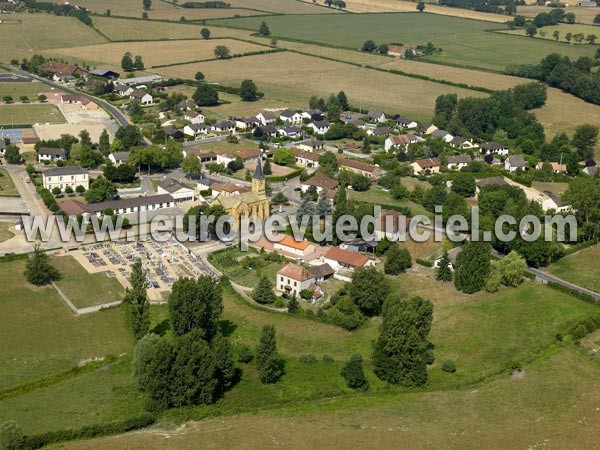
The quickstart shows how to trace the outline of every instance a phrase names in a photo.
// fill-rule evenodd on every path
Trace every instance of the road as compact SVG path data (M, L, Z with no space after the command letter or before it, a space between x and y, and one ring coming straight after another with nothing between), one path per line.
M585 295L591 296L593 298L598 302L600 299L600 294L569 282L559 278L547 272L537 269L530 267L529 266L526 270L536 276L536 279L545 283L549 282L553 282Z

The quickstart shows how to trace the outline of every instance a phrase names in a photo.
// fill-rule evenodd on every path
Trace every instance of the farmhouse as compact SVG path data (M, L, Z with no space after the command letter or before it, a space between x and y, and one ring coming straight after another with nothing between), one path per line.
M307 241L296 241L292 236L286 235L281 241L275 242L273 248L280 251L285 252L291 255L301 257L307 256L315 251L315 246Z
M133 100L137 100L143 105L151 105L153 102L153 97L152 95L148 93L138 89L134 89L130 94L130 99Z
M354 173L365 176L373 180L378 179L383 172L379 167L365 162L342 158L338 158L338 164L341 170L347 170Z
M119 78L120 74L116 72L110 70L102 69L95 69L89 73L90 76L104 78L110 80L114 80Z
M192 124L203 124L205 119L205 116L199 111L191 111L184 113L184 114L183 118L188 121Z
M157 192L160 194L170 194L173 198L176 204L194 202L195 199L194 190L185 186L177 181L171 178L167 178L159 182L157 188Z
M74 190L79 186L81 186L87 190L89 187L89 174L87 170L76 166L70 166L66 167L60 167L47 170L42 173L43 183L43 187L51 191L57 186L62 192L68 187Z
M54 148L42 147L37 151L38 161L41 162L48 161L67 160L67 153L65 149L61 148Z
M301 266L291 263L289 263L278 272L276 276L276 289L281 292L284 292L290 296L299 296L301 291L305 290L309 290L313 292L313 298L318 298L322 296L322 293L316 285L316 277L311 271Z
M302 192L307 192L310 187L314 186L319 194L320 194L323 189L325 189L330 192L333 192L338 186L338 182L328 177L321 172L317 172L314 176L304 182L301 187Z
M419 159L410 164L413 169L414 174L424 174L426 175L438 173L440 172L440 163L438 159L432 158L428 158L426 159Z
M323 135L328 132L330 128L330 124L327 120L323 120L321 121L316 121L314 122L309 125L314 131L317 134Z
M505 170L509 172L514 172L519 169L524 170L528 167L527 166L523 155L513 155L508 157L505 161Z
M44 71L54 75L59 74L59 73L63 75L67 74L71 76L81 76L85 74L85 70L78 66L62 63L55 61L46 61L42 66Z
M118 166L122 164L124 164L128 162L130 156L130 152L126 151L122 151L124 152L116 152L109 154L108 159L114 164L112 165Z
M446 165L449 170L460 170L464 167L468 166L468 165L472 160L470 155L466 154L460 154L458 155L452 155L447 157L447 163Z
M282 122L289 124L301 124L303 119L301 114L295 111L288 109L285 110L281 112L279 117Z

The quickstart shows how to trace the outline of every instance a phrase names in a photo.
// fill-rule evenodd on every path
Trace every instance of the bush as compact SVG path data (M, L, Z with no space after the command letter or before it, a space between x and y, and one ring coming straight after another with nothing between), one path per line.
M322 359L324 363L332 363L334 362L334 358L330 355L329 354L325 354Z
M254 355L250 347L246 345L241 345L238 349L238 356L237 358L239 362L243 363L247 363L251 362L254 357Z
M414 261L418 264L425 267L429 267L429 268L433 266L433 264L431 261L419 258L418 258Z
M444 372L451 373L455 373L456 371L456 366L454 362L455 361L449 360L445 360L442 365L442 369Z
M282 308L284 306L284 302L282 298L280 297L279 297L275 300L274 305L274 307L278 308Z
M0 448L8 450L16 450L22 448L24 443L25 438L23 430L15 421L10 421L0 424Z
M299 361L304 364L313 364L317 362L317 359L315 355L311 354L304 354L299 357Z

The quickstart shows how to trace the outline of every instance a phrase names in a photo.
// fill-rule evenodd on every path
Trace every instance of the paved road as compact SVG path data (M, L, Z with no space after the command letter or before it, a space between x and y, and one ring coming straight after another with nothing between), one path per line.
M552 282L566 287L582 294L590 296L596 300L596 301L600 301L600 293L595 292L580 286L576 285L565 280L559 278L547 272L533 268L529 267L525 270L535 275L537 279L543 282Z

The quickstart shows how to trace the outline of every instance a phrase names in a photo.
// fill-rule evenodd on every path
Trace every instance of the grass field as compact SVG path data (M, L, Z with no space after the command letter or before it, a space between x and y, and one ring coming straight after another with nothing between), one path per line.
M6 170L0 168L0 196L4 195L7 196L18 196L19 194L10 176Z
M8 229L15 225L14 224L5 222L0 222L0 242L3 242L10 239L16 235L13 232Z
M57 16L39 13L41 14L17 14L11 15L11 20L18 20L22 22L18 24L6 23L0 23L0 61L7 63L14 58L31 57L32 53L42 49L61 48L70 46L91 44L105 42L105 39L91 28L74 18Z
M577 23L592 24L595 17L598 13L598 9L593 7L572 7L564 9L566 13L571 12L575 14ZM547 13L551 11L551 7L532 5L519 5L517 8L517 13L524 16L533 18L538 14L543 12Z
M37 101L37 95L48 92L49 88L44 84L37 82L26 82L22 83L18 82L8 82L6 83L0 83L0 98L8 95L12 96L15 101L19 101L19 98L24 95L28 97L32 101Z
M553 274L563 279L596 292L600 291L600 266L598 263L600 256L600 244L592 247L582 250L561 259L549 266L548 271Z
M420 215L433 216L430 212L424 209L421 205L406 199L400 200L396 200L387 192L377 186L373 186L366 192L349 191L349 195L352 200L365 202L374 204L375 205L388 205L396 207L407 207L411 209L412 215Z
M64 116L57 106L49 104L29 104L25 105L17 104L0 104L0 125L23 124L46 123L66 123Z
M210 40L186 40L158 42L139 42L113 43L53 50L53 54L74 59L90 59L114 66L119 66L124 53L129 52L133 55L142 55L146 68L158 65L164 65L215 58L214 53L214 48L219 45L227 46L233 55L269 49L258 45L230 39L212 39Z
M199 70L203 72L209 80L227 85L237 86L251 74L258 87L272 102L292 103L299 107L306 105L311 95L327 96L333 92L344 90L355 107L377 107L389 111L399 111L418 120L430 120L433 113L435 100L438 95L445 93L457 93L459 97L472 96L486 96L482 93L412 78L379 72L345 64L287 52L273 54L252 56L224 61L218 61L161 68L156 71L168 77L190 78Z
M499 33L490 33L485 31L492 29L499 29L499 25L486 22L432 14L391 13L383 14L300 16L281 16L271 17L266 20L274 36L284 38L297 39L359 49L365 40L371 39L378 44L398 42L421 44L431 41L435 46L443 49L442 53L426 58L437 62L500 70L511 64L528 63L536 62L550 53L558 52L575 58L579 56L593 56L595 48L583 46L569 46L543 40L531 40ZM221 19L215 22L223 25L256 30L263 19L256 18Z
M565 37L567 33L578 34L576 33L581 33L585 36L591 35L593 34L600 38L600 28L591 25L581 24L559 24L559 25L543 27L538 29L535 39L541 39L554 41L553 33L558 30L559 34L559 42L568 42ZM525 29L517 29L515 30L511 30L501 31L503 33L520 36L526 36ZM582 46L583 45L590 45L584 40ZM574 45L574 41L572 40L573 45Z
M125 291L121 284L114 278L108 278L105 273L90 274L71 256L52 257L52 264L61 272L62 278L55 283L61 290L73 303L76 307L81 308L101 304L113 302L122 299ZM81 288L85 285L85 289Z
M305 2L297 0L231 0L231 6L234 7L249 8L281 14L325 14L336 14L340 12L333 8L325 8L321 6L313 4L312 2ZM317 2L321 4L323 2Z
M561 195L568 189L569 185L568 183L564 183L556 182L558 183L548 182L538 182L534 181L532 184L532 187L542 192L547 191L551 192L557 195Z
M551 354L528 366L521 379L504 378L472 390L424 393L418 392L402 395L368 393L334 399L307 402L301 406L280 408L272 411L252 412L189 423L178 429L154 429L91 441L70 444L65 448L112 450L123 449L194 449L200 441L206 449L235 448L271 448L275 445L298 448L300 442L304 448L408 448L419 450L435 448L456 449L557 448L594 448L600 429L599 421L593 420L600 397L600 369L595 362L572 351L564 350Z
M598 123L600 120L600 107L596 105L586 102L578 98L554 88L548 88L548 102L541 108L533 111L539 121L543 124L546 131L546 136L552 138L556 133L565 132L572 137L577 126L586 123Z
M120 354L132 350L132 341L124 325L124 317L122 309L112 309L89 315L77 317L70 311L53 287L34 287L27 282L24 276L25 261L13 261L0 263L0 284L2 288L0 299L2 314L0 318L0 389L37 380L42 377L77 365L88 359Z

